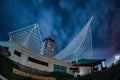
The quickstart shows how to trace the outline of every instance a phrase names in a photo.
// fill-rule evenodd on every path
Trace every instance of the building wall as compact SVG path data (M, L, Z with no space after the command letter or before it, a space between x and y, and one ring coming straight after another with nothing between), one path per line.
M23 65L33 68L44 71L52 72L54 68L54 64L64 66L68 67L67 68L67 73L72 74L72 70L71 72L70 67L72 67L72 65L68 63L61 61L56 60L48 57L43 56L43 55L33 52L26 48L18 44L10 42L4 41L2 41L1 40L0 45L5 47L9 47L9 52L10 50L11 54L9 57L10 59ZM43 62L48 63L48 66L43 65L32 62L28 60L28 57L31 57L35 59L39 60ZM21 56L18 56L14 54L14 52L15 50L21 53Z
M77 73L81 76L88 74L90 74L92 69L91 67L83 66L84 67L79 67L79 73Z

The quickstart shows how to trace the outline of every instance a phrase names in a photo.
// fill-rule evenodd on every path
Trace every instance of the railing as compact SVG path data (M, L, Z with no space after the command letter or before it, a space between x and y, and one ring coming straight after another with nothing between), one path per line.
M30 73L37 75L41 75L42 76L51 74L50 73L50 72L39 70L35 68L31 68L30 66L26 66L19 63L15 62L15 65L16 63L20 70L21 70L25 72Z
M39 80L57 80L55 78L49 77L45 77L32 74L26 72L13 68L13 73L16 74L23 76L28 77Z

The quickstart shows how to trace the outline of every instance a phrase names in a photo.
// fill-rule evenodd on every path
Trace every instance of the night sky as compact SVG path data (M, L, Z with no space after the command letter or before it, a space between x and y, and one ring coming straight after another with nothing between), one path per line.
M43 39L46 37L51 36L55 41L55 54L56 54L62 50L77 34L83 27L92 15L94 15L94 18L91 24L93 41L94 58L106 58L107 62L111 62L114 58L115 55L120 54L120 0L0 0L0 41L4 41L8 40L8 32L10 32L24 27L32 24L37 23L40 25L40 30L42 34Z

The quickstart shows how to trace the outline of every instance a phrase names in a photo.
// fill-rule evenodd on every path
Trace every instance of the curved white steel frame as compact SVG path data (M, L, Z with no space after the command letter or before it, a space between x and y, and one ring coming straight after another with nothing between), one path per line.
M24 46L29 49L37 53L43 54L41 52L42 46L43 48L43 43L39 28L39 25L38 24L35 24L28 26L24 28L16 30L17 31L9 32L9 40L10 42L14 42L22 45L23 46Z
M75 59L88 58L92 58L93 53L92 50L92 40L91 29L90 24L93 18L93 16L92 16L85 26L83 28L78 34L68 45L68 46L65 47L61 52L54 56L54 58L59 60L70 61L74 59L77 60Z

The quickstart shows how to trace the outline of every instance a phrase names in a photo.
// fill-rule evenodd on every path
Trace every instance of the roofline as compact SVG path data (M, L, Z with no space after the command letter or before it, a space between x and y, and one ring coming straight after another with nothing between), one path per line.
M26 50L31 53L35 53L33 54L44 57L48 59L53 60L60 62L62 62L68 64L72 66L73 65L69 63L61 60L56 60L58 59L48 57L41 54L35 52L19 44L20 43L6 41L0 41L0 42L4 42L8 43L15 44L15 46L19 46L20 47L24 50Z
M53 42L56 42L50 37L46 38L42 41L49 40Z
M101 62L107 60L105 59L98 59L99 61L89 63L83 64L73 64L73 66L86 66L93 67L101 63Z

